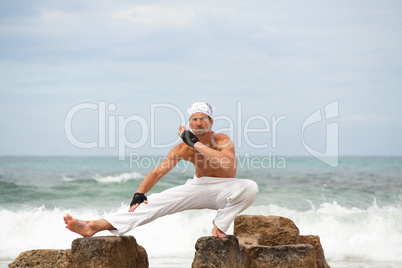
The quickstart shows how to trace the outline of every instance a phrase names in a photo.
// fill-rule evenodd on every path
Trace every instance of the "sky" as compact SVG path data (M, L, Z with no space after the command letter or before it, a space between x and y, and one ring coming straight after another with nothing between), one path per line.
M188 123L187 108L194 102L205 101L215 107L213 130L227 134L233 139L239 154L298 156L402 156L402 1L371 1L179 1L72 0L68 1L22 1L0 1L0 155L21 155L122 156L132 153L143 155L163 155L180 142L176 131L179 125Z

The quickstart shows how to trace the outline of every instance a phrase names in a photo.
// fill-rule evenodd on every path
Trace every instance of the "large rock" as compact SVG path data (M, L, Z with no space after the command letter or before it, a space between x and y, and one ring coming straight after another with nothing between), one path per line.
M67 268L71 267L71 250L31 250L23 252L17 257L15 261L8 265L9 268L19 268L28 267L35 268L33 267L54 268Z
M235 236L229 235L225 238L203 237L199 238L196 244L195 248L196 250L194 259L192 264L192 268L211 268L215 267L224 268L245 268L245 255L244 248L239 245L238 239Z
M72 243L72 249L64 250L32 250L21 253L13 263L9 264L10 268L24 267L67 268L103 267L114 268L130 267L131 268L145 268L149 267L147 254L145 250L142 246L138 245L134 237L130 236L115 237L113 236L104 236L102 237L92 237L75 239Z
M277 216L266 216L242 215L236 217L235 221L234 230L235 235L238 236L240 244L244 246L247 258L246 268L275 267L307 267L330 268L325 259L323 250L318 236L299 236L299 230L295 224L289 219Z
M248 215L240 215L235 218L234 225L234 235L238 237L240 242L249 246L254 245L274 246L281 245L289 245L298 243L299 235L299 230L292 220L283 217L277 216Z
M254 246L247 249L247 262L245 267L250 268L317 268L316 264L315 253L314 247L310 245L292 245L270 246Z
M102 267L119 268L124 267L141 268L145 268L149 266L148 261L147 254L144 248L138 245L134 237L132 236L123 236L119 237L109 236L103 236L101 237L91 237L75 239L72 244L72 259L73 267L79 268L92 267Z

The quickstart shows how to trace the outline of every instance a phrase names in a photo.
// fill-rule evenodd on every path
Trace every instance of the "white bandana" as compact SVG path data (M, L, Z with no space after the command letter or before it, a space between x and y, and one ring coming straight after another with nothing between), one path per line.
M198 112L206 114L210 117L212 117L212 114L214 110L214 106L213 108L210 104L203 102L198 102L193 104L192 104L188 110L187 111L190 116L195 113L199 113Z

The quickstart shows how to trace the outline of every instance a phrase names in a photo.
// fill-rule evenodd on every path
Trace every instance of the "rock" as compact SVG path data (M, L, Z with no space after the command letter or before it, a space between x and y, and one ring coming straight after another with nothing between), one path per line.
M299 241L300 244L308 244L312 245L315 249L316 259L317 268L330 268L330 267L326 261L324 253L320 240L319 236L309 235L301 235Z
M310 245L303 245L300 244L296 245L291 245L269 246L253 246L247 249L247 260L246 267L249 268L295 268L293 267L302 268L313 268L317 267L316 265L315 252L314 247Z
M134 237L130 236L115 237L113 236L104 236L102 237L92 237L75 239L72 243L72 249L62 250L32 250L21 253L13 263L9 264L9 267L21 267L68 268L102 267L115 268L129 267L136 268L145 268L149 266L147 254L145 250L142 246L138 245Z
M234 233L239 239L240 245L244 246L247 258L246 267L307 267L330 268L326 261L319 237L311 235L305 236L299 236L299 230L295 224L289 219L277 216L246 215L236 216L234 223ZM310 264L313 258L314 260L314 265ZM311 254L311 249L313 249L314 257ZM281 247L281 245L286 245L286 247ZM311 248L306 246L313 246Z
M25 267L29 267L34 268L32 267L55 268L67 268L71 267L71 250L49 250L46 249L42 250L31 250L23 252L17 257L15 261L8 265L9 268Z
M234 235L238 237L241 244L250 245L258 245L271 246L286 245L297 244L299 237L299 230L292 220L283 217L277 216L248 215L247 215L240 215L235 218L234 225Z
M194 259L192 264L192 268L210 268L214 267L225 268L244 268L246 258L245 254L244 247L240 246L238 240L235 236L229 235L225 238L215 238L210 236L204 237L199 238L195 246L196 251Z
M203 237L199 239L196 244L196 251L194 260L192 264L192 268L210 268L214 267L225 268L268 268L272 267L279 268L316 268L315 250L313 246L308 244L281 245L279 246L247 246L239 245L238 241L235 236L228 235L227 238L222 239L210 237Z
M123 267L144 268L149 267L147 254L144 248L138 245L134 237L132 236L123 236L119 237L109 236L103 236L101 237L90 237L75 239L72 244L72 267L80 268L89 267L114 267L119 268Z

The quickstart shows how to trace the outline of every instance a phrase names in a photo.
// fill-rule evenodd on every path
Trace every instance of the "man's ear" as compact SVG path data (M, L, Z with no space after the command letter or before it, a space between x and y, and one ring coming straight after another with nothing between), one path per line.
M210 116L209 118L211 128L213 124L213 120Z

